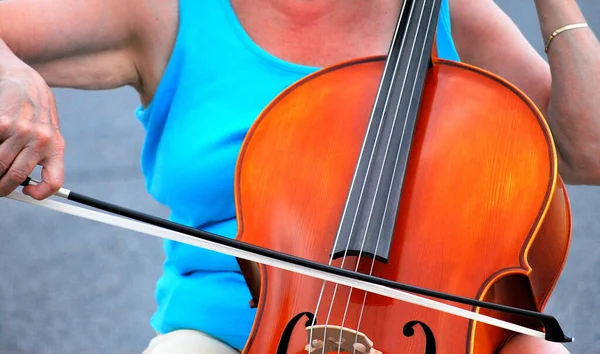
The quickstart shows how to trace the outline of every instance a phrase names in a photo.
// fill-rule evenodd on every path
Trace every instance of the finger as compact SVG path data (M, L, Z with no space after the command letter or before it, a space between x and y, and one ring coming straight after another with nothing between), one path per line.
M40 200L44 199L56 193L62 186L64 182L64 163L61 155L57 155L57 156L44 160L40 163L42 166L42 181L36 185L29 185L23 189L23 193L30 196L35 199Z
M25 138L14 135L8 139L0 144L0 177L2 177L9 169L13 164L18 154L24 149L26 142Z
M37 165L39 158L37 154L36 155L30 147L25 147L17 156L8 170L0 179L0 195L5 196L16 189L31 173Z

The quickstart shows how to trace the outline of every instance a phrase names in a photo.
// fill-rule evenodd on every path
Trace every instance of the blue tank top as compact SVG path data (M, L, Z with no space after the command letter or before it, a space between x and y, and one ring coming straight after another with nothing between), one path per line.
M169 62L151 103L146 108L140 107L136 113L146 132L141 159L141 164L148 192L159 202L169 207L173 221L228 237L235 237L237 229L233 192L234 170L239 149L247 131L263 108L279 93L291 84L320 68L293 64L274 57L255 44L240 24L228 0L180 0L180 22L176 42ZM166 255L163 274L157 283L156 298L158 307L150 323L157 332L166 333L178 329L196 329L209 334L238 349L243 349L254 320L255 310L249 308L250 295L234 258L176 242L164 241L164 248ZM459 61L451 36L448 3L444 0L438 28L437 43L440 57Z

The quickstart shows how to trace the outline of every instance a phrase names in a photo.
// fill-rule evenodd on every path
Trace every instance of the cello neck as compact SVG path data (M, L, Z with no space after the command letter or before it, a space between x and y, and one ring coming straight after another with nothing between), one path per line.
M381 80L379 90L375 100L370 121L349 193L344 214L342 218L333 250L333 259L350 255L373 257L385 263L389 255L412 140L433 47L442 0L404 0Z

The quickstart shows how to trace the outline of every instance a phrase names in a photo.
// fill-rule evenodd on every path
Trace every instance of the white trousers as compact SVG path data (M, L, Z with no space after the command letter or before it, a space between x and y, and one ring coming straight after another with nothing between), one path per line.
M178 330L162 335L161 333L150 341L149 345L143 354L239 354L239 352L220 341L199 331L191 330Z

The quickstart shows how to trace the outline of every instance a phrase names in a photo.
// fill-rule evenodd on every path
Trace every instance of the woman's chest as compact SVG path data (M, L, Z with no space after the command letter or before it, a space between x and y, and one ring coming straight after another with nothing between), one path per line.
M323 67L354 58L387 54L402 5L402 0L325 0L303 1L273 0L257 0L253 1L231 0L231 4L239 21L247 33L262 49L283 60L303 65Z

